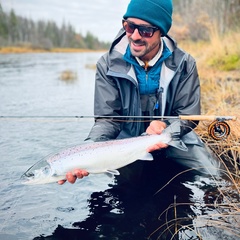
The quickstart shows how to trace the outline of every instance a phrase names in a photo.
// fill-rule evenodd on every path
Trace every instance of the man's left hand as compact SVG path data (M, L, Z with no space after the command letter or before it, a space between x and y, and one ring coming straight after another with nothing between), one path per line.
M153 120L155 121L152 121L147 129L146 128L146 133L151 135L152 134L161 134L163 130L167 127L166 123L158 120ZM147 151L150 152L161 149L161 148L165 148L169 146L168 145L164 143L160 142L156 144L147 148Z

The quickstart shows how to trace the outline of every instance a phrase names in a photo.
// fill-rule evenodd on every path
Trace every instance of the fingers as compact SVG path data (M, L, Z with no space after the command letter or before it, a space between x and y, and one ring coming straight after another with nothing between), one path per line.
M161 142L160 142L156 144L147 148L147 152L150 152L164 148L167 148L168 146L169 145Z
M64 180L59 180L58 183L60 185L64 184L67 180L70 183L74 184L78 178L79 179L80 179L84 177L89 175L89 173L87 171L78 169L76 169L72 172L68 172L66 175L66 179Z
M64 184L66 181L67 180L59 180L58 183L60 185Z
M165 123L161 121L155 120L151 122L149 126L146 130L147 133L150 134L161 134L162 132L166 127L166 123Z
M75 169L73 173L73 175L77 177L79 179L83 178L84 177L89 175L89 173L87 171L78 169Z
M151 122L149 126L146 130L146 133L151 134L149 135L154 134L161 134L162 132L166 127L167 126L166 123L163 122L158 120L155 120ZM147 151L150 152L164 148L168 147L168 145L164 143L160 142L156 144L147 148Z
M72 172L68 172L66 175L66 179L68 182L73 184L73 182L74 184L77 178L76 175L75 176Z

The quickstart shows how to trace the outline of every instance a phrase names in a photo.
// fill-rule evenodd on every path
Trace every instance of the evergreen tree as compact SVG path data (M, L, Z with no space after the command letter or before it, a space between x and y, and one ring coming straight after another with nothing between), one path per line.
M73 27L69 23L67 26L63 23L62 27L58 27L55 22L51 21L41 21L35 22L29 19L22 17L16 16L14 10L11 10L9 14L4 13L0 7L0 46L13 45L30 45L35 48L43 48L49 50L54 47L59 48L88 48L92 49L103 48L109 45L105 43L99 42L97 38L90 33L89 32L85 39L81 34L76 33Z

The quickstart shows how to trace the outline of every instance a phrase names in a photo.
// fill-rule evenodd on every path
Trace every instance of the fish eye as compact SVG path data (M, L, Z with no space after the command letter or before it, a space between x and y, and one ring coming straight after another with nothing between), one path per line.
M47 174L51 171L50 170L49 166L44 166L46 167L42 168L42 172L43 174Z

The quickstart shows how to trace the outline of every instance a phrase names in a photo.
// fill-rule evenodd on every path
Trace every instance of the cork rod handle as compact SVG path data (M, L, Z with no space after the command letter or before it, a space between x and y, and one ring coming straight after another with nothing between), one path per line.
M206 121L223 120L232 120L236 121L237 117L235 116L223 116L207 115L179 115L179 117L181 120L185 120L200 121Z

